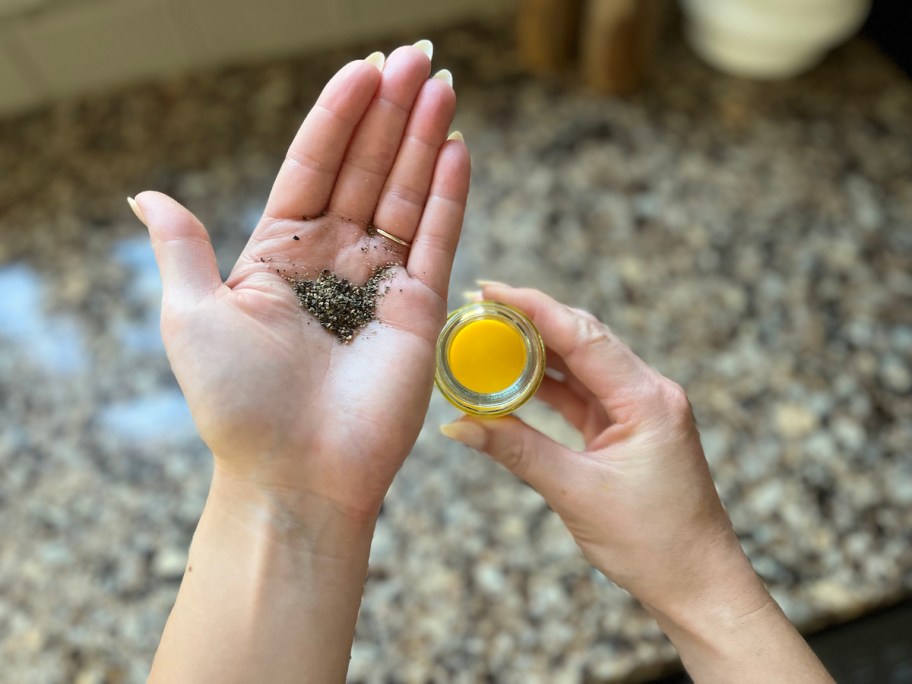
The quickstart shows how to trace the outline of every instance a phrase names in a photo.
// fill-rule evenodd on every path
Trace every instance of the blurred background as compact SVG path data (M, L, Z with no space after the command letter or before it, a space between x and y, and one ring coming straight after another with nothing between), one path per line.
M536 286L607 321L645 359L688 389L717 486L751 560L777 600L843 682L912 682L912 153L912 85L908 77L910 13L907 3L854 0L575 0L341 0L183 0L0 0L0 663L0 682L143 683L186 562L186 551L207 491L211 465L168 366L158 332L160 284L146 234L124 201L144 188L168 192L196 212L210 231L226 275L259 216L285 148L327 78L345 61L428 37L435 44L434 67L451 69L460 101L456 121L473 153L473 184L450 304L479 277ZM601 682L678 680L675 652L635 601L589 568L560 522L535 493L482 457L439 438L436 427L454 416L452 407L435 394L424 431L388 496L377 530L350 672L351 682ZM525 417L561 439L575 439L559 418L534 405Z

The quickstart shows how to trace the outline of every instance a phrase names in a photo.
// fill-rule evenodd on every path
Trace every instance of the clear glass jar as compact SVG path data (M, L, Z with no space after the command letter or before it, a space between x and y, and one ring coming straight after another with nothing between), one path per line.
M468 304L450 313L437 341L435 382L444 397L459 409L469 414L492 417L501 416L514 412L535 394L544 376L545 364L545 349L543 341L531 320L519 310L499 302L483 301Z

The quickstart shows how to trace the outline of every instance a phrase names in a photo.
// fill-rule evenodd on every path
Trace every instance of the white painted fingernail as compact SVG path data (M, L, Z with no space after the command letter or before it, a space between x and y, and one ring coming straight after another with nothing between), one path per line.
M138 219L146 226L146 221L144 216L140 208L136 202L133 197L128 196L127 201L130 207Z
M381 72L385 63L385 56L383 52L377 51L370 54L364 61L374 66Z
M451 72L447 69L441 69L432 77L443 81L452 87L453 85L453 77Z
M453 140L457 141L464 142L464 138L463 134L459 131L454 131L447 136L447 140Z
M485 445L487 438L485 429L475 423L466 421L459 421L440 426L439 430L445 437L461 443L471 448L480 449Z
M482 287L490 286L503 287L511 287L501 282L491 280L481 279L476 279L476 284Z
M480 302L483 298L483 293L479 290L467 290L462 292L462 295L465 301L469 303Z
M413 47L417 48L426 54L429 59L433 59L433 45L431 41L426 39L422 39L414 43Z

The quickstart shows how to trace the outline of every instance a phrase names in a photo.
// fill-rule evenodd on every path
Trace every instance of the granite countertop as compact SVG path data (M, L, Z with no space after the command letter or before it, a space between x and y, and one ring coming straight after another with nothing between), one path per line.
M754 565L791 618L804 628L841 621L912 591L912 84L865 42L853 41L808 75L785 83L753 84L721 76L700 64L677 37L664 42L649 86L628 100L598 97L570 80L548 82L522 74L504 24L450 29L435 35L435 65L452 69L460 102L457 123L473 152L474 180L451 304L478 276L535 285L608 321L643 357L688 388L720 493ZM0 680L14 682L143 682L184 566L186 552L206 491L211 468L168 367L157 331L160 284L144 230L128 210L124 196L152 187L172 194L195 210L211 230L222 268L227 272L253 226L287 142L327 77L345 61L395 42L190 76L81 100L0 122L0 589ZM562 524L534 492L484 457L443 440L435 429L455 412L435 395L424 432L389 494L377 531L350 673L353 682L548 682L613 681L660 670L676 657L654 623L630 597L589 569ZM573 438L559 418L534 407L529 418L560 438Z

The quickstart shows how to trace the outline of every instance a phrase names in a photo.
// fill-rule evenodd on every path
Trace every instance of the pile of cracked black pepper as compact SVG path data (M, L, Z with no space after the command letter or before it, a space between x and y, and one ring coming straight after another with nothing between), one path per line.
M346 279L342 279L325 269L316 280L292 280L292 286L302 306L308 310L327 331L334 333L339 340L344 343L350 342L359 329L375 319L376 305L381 294L381 281L392 273L393 265L377 267L364 286L355 285Z

